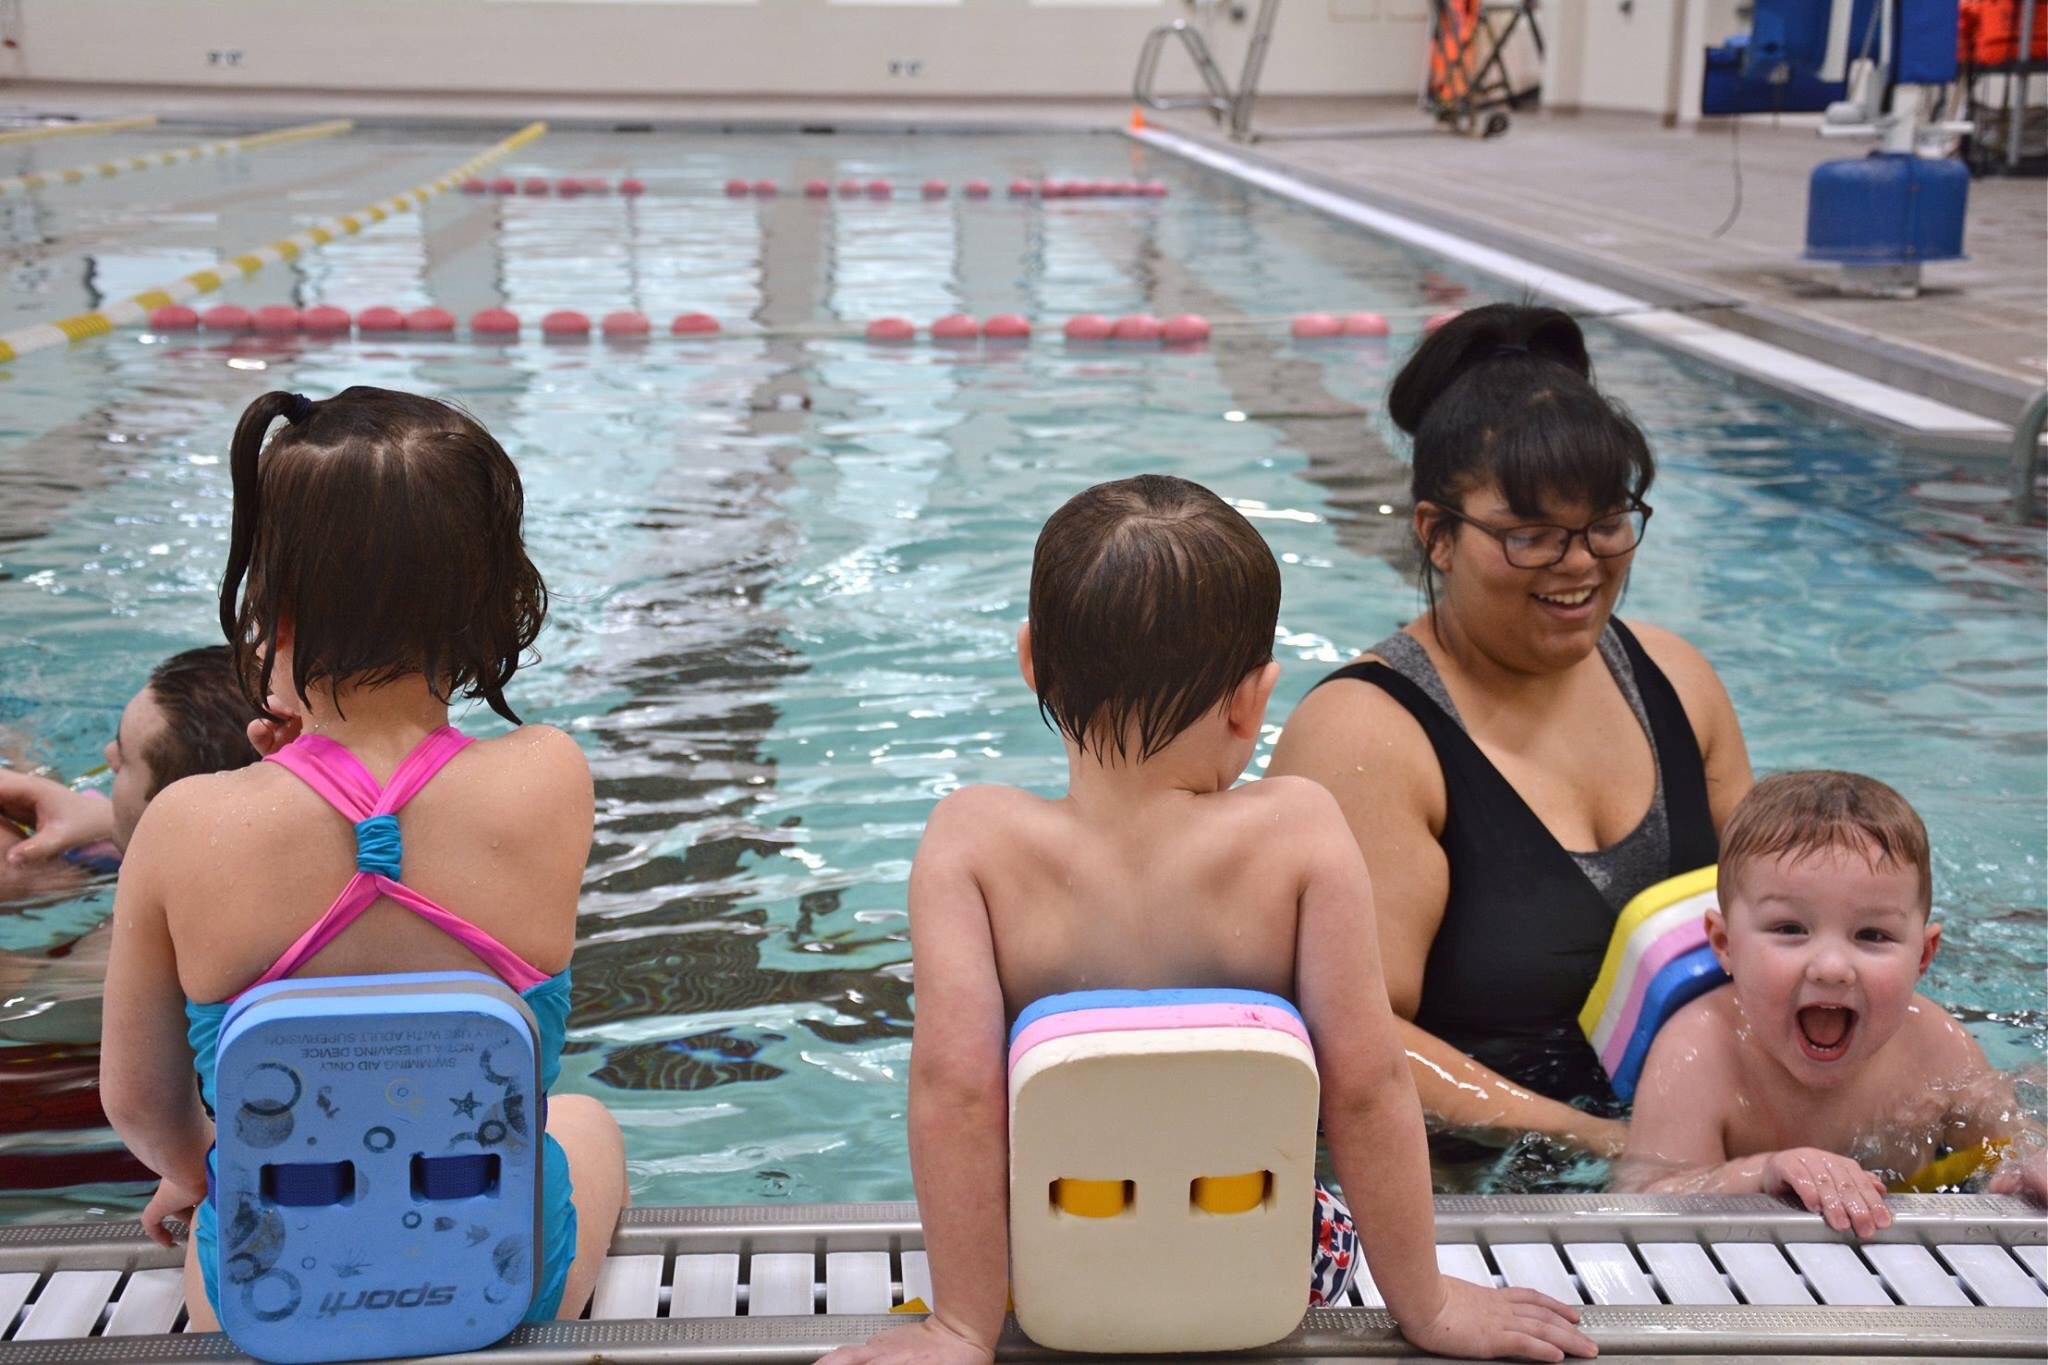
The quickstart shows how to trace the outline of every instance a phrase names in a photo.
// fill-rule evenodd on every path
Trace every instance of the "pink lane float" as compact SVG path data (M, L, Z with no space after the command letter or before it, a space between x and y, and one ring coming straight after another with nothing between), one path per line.
M1296 316L1290 324L1290 335L1297 339L1328 339L1341 335L1342 323L1337 317L1322 313L1310 313Z
M235 331L248 329L251 319L248 310L238 305L228 304L216 304L200 312L199 319L201 327L209 331Z
M254 310L250 317L250 325L254 331L273 334L298 332L302 325L302 318L299 309L288 305L265 305Z
M1028 339L1032 332L1031 324L1025 317L1015 314L998 314L990 317L983 326L982 333L985 338L1003 341L1014 341Z
M1084 314L1070 318L1064 326L1063 335L1067 341L1090 343L1106 341L1111 337L1116 324L1106 316L1094 314Z
M922 196L927 199L938 199L946 197L949 191L948 183L941 179L929 179L923 182L921 189Z
M495 338L515 337L520 332L520 322L517 316L508 310L500 308L488 308L479 311L472 316L470 323L471 333L476 336Z
M968 198L983 199L990 197L993 189L989 181L978 179L973 179L966 182L963 188L964 193Z
M618 183L618 190L622 195L635 196L642 194L646 188L644 182L636 178L630 177L624 177Z
M647 338L651 332L651 322L645 315L632 311L618 311L605 315L600 325L603 337L615 340L631 340Z
M373 306L359 311L356 320L356 326L359 332L367 334L376 333L393 333L403 331L406 325L404 315L395 308L383 306Z
M968 315L956 313L939 318L931 324L930 333L934 340L953 342L974 340L980 336L982 330L976 319Z
M871 342L898 343L911 341L915 338L916 328L910 321L899 317L885 317L869 323L865 330L865 338Z
M1147 314L1121 316L1114 324L1111 339L1121 342L1155 343L1161 340L1163 333L1163 324L1159 318Z
M425 334L452 334L456 330L457 320L451 312L437 306L424 306L405 315L405 329L410 332Z
M724 192L726 196L735 198L748 196L749 190L749 183L743 179L733 178L724 182Z
M544 337L555 339L580 339L588 336L590 332L590 320L586 314L572 309L550 311L541 320L541 331Z
M1348 337L1385 337L1389 335L1390 329L1387 319L1378 313L1368 312L1346 314L1341 321L1342 334Z
M720 323L714 318L707 314L699 312L689 312L677 316L672 323L670 330L672 335L706 335L718 333L721 329Z
M753 195L757 197L766 198L776 197L779 193L779 185L773 179L757 179L750 186Z
M149 315L148 324L151 329L159 331L181 331L198 329L201 320L197 311L185 305L172 304L156 307Z
M318 335L337 335L349 333L354 322L347 310L327 305L317 305L303 310L302 325L306 333Z
M1181 314L1167 319L1162 326L1162 338L1166 343L1176 345L1191 345L1207 341L1211 334L1211 325L1205 317L1197 314Z

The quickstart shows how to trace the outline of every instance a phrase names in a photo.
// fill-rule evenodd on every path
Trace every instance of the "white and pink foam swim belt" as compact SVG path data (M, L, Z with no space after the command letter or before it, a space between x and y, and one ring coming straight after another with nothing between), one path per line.
M1581 1028L1611 1079L1615 1094L1625 1100L1632 1098L1655 1033L1685 1004L1728 980L1707 942L1703 916L1717 905L1717 867L1710 866L1654 884L1630 900L1617 921L1599 976L1579 1017Z
M1295 1007L1275 995L1237 990L1088 991L1051 997L1027 1007L1012 1030L1009 1057L1012 1282L1017 1321L1040 1346L1103 1353L1231 1350L1263 1345L1289 1334L1304 1316L1312 1221L1319 1082L1307 1032Z

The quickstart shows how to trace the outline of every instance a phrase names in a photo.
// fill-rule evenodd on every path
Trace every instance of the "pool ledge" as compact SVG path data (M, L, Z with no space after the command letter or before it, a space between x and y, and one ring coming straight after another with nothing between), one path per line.
M2010 456L2013 420L2027 399L2020 382L1856 331L1710 291L1620 260L1598 257L1399 195L1364 190L1354 183L1292 167L1259 152L1197 135L1148 127L1129 134L1141 142L1409 245L1473 268L1585 316L1598 317L1662 347L1720 367L1775 392L1830 411L1920 450L2003 459Z

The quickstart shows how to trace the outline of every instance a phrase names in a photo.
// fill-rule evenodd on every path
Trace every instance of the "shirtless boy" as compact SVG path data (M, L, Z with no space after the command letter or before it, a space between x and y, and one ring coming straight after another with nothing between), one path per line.
M1438 1273L1423 1120L1382 981L1367 867L1332 796L1306 779L1274 779L1232 788L1253 753L1278 669L1271 656L1281 583L1275 560L1253 527L1210 491L1176 478L1145 476L1092 487L1060 508L1039 535L1019 654L1023 676L1066 741L1069 789L1056 800L994 785L961 789L933 810L910 877L909 908L917 997L910 1084L910 1154L933 1276L933 1315L827 1357L830 1365L876 1361L989 1362L1003 1320L1008 1272L1005 1030L1027 1004L1053 993L1102 988L1243 988L1278 994L1298 1004L1320 1064L1323 1123L1338 1175L1356 1200L1358 1230L1374 1278L1407 1339L1425 1350L1468 1356L1520 1355L1544 1361L1594 1353L1572 1310L1530 1290L1488 1290ZM1304 1219L1302 1267L1310 1271L1310 1228Z
M1620 1186L1650 1191L1792 1193L1836 1229L1867 1237L1891 1222L1883 1201L1887 1183L1916 1170L1945 1151L2006 1152L1989 1188L2042 1198L2048 1171L2041 1135L2021 1121L2010 1081L1990 1068L1976 1041L1950 1014L1914 990L1941 942L1941 925L1931 922L1930 848L1923 822L1899 793L1871 778L1836 771L1782 773L1758 784L1730 817L1721 840L1719 910L1707 912L1708 941L1733 980L1682 1009L1657 1035L1639 1086Z

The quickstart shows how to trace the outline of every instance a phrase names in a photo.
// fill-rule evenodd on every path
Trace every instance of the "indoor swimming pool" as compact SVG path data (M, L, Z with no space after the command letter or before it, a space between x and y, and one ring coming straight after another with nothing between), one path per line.
M1065 764L1012 658L1034 538L1046 514L1088 483L1167 471L1210 485L1251 517L1282 561L1281 679L1255 775L1289 710L1316 679L1421 610L1408 556L1403 453L1383 409L1385 387L1431 313L1503 296L1497 284L1111 135L551 134L493 167L494 176L641 178L641 195L447 195L201 301L482 309L647 313L657 334L641 344L410 338L123 333L0 368L0 753L69 778L95 766L126 698L162 656L218 639L215 598L229 531L228 434L248 399L279 387L320 396L358 382L456 396L500 438L525 478L530 549L554 596L538 662L510 690L521 715L567 728L590 758L598 799L562 1088L600 1095L624 1126L634 1201L643 1205L909 1199L903 1125L911 1010L904 880L930 803L967 782L1058 790ZM2040 999L2047 680L2040 535L2008 521L1991 476L1911 451L1590 324L1598 379L1644 424L1660 465L1624 615L1678 630L1708 655L1732 694L1757 769L1852 767L1894 784L1926 817L1946 938L1924 989L1963 1018L1998 1065L2039 1069L2048 1040ZM0 332L102 305L440 174L500 134L376 130L0 204ZM105 920L112 884L0 914L0 1041L87 1069L98 1033L89 949L49 955ZM0 1146L22 1174L0 1198L0 1221L133 1217L148 1186L32 1182L114 1139L100 1128L48 1128L28 1086ZM1231 328L1203 347L1068 346L1058 324L1082 312L1270 319L1313 309L1385 313L1389 339L1299 343L1281 325ZM1029 345L871 345L856 329L887 314L924 322L952 312L1023 314L1039 326ZM1010 199L1008 180L1160 179L1165 198ZM804 198L807 178L893 181L892 198ZM62 144L0 151L0 176L82 159ZM718 338L669 338L667 319L693 310L734 324ZM1488 1187L1597 1178L1547 1167L1482 1174ZM107 139L143 150L202 140L187 128ZM725 194L733 178L777 180L774 198ZM479 706L456 718L481 733L503 725ZM986 201L958 193L975 176L997 187Z

